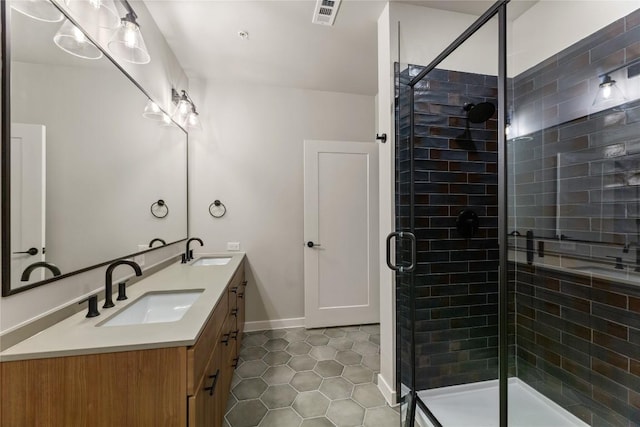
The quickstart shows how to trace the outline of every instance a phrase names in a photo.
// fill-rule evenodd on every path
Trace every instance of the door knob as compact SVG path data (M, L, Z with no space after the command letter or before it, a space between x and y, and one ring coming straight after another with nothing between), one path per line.
M312 241L308 241L306 245L310 248L316 247L320 247L322 245L318 244L317 244Z
M37 255L39 251L38 250L37 248L33 247L25 251L17 252L13 252L13 254L28 254L32 256Z

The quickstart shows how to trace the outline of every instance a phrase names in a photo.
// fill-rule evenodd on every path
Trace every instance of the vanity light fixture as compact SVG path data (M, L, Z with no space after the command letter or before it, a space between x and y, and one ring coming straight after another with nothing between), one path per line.
M163 120L166 115L154 101L150 99L148 99L142 115L145 118L153 120L159 120L157 121Z
M627 100L620 89L616 84L616 81L611 78L609 74L604 74L597 93L592 105L595 107L599 107L609 105L617 105Z
M127 0L121 0L121 2L127 10L126 15L120 20L120 24L108 44L108 48L114 56L125 61L136 64L146 64L150 62L150 57L140 30L140 26L137 22L138 17L133 9Z
M182 90L180 95L176 90L172 88L172 101L177 106L173 114L173 120L185 127L195 129L202 129L201 123L199 118L199 114L194 103L185 90Z
M11 8L31 18L46 22L59 22L63 20L64 16L49 0L21 0L19 1L11 1Z
M64 22L53 38L54 43L61 49L74 56L86 59L98 59L103 56L102 52L87 38L83 31L76 26L66 18Z
M602 79L599 85L598 91L592 105L594 107L601 107L609 105L616 105L623 103L627 100L622 91L617 85L617 82L611 76L612 73L623 69L627 69L626 75L627 79L640 75L640 58L638 58L608 71L597 76Z

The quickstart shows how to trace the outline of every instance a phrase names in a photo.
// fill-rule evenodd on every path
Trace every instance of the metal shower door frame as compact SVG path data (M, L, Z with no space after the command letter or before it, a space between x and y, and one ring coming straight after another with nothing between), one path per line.
M404 232L404 236L415 232L415 195L414 182L415 168L414 161L415 135L414 100L415 85L496 15L498 16L499 35L498 40L498 232L499 254L499 275L498 279L499 301L498 313L499 347L498 357L499 361L499 427L507 427L508 423L508 288L507 213L507 171L506 140L505 130L507 109L507 5L511 0L500 0L495 3L428 65L408 83L409 93L410 133L409 139L410 171L410 233ZM407 412L406 427L414 427L417 405L422 410L435 427L443 427L427 406L417 394L415 369L416 363L415 338L416 331L415 300L415 269L395 269L389 262L389 267L396 271L396 275L409 274L409 289L411 336L411 380ZM400 233L392 233L387 240L388 252L390 239ZM415 268L415 247L412 254L412 264Z

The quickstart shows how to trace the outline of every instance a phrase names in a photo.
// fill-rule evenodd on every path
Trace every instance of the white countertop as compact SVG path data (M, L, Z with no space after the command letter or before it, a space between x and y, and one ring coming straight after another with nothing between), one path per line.
M225 252L227 253L199 254L194 258L205 257L232 257L227 265L199 266L177 262L127 288L128 299L124 301L116 301L118 283L114 283L114 308L102 309L103 301L99 301L98 309L102 315L86 319L86 310L77 313L0 353L0 361L10 361L102 353L193 345L196 341L225 288L246 255L240 252ZM195 290L204 288L204 291L188 310L181 319L175 322L103 327L97 326L134 302L137 298L150 291L185 290Z

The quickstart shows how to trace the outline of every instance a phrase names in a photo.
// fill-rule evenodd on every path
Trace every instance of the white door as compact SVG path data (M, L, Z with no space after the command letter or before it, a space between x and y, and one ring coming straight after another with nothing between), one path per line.
M375 323L379 322L378 214L378 146L374 143L365 143L334 141L304 141L304 266L305 288L305 325L309 328Z
M45 279L44 269L35 269L27 282L21 282L20 277L21 273L29 264L39 261L44 261L45 235L45 154L46 145L45 140L46 130L44 125L19 124L13 123L11 129L11 251L11 275L12 289ZM33 248L38 251L34 256L27 253L15 253L28 251Z

